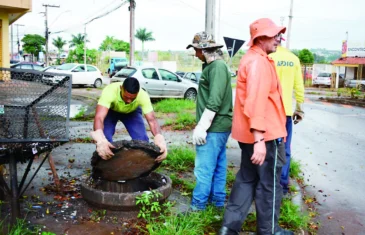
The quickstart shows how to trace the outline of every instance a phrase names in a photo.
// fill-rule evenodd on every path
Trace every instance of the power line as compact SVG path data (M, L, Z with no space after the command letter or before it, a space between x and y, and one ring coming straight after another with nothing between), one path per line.
M118 5L114 8L102 14L87 21L85 19L86 23L85 23L74 25L73 26L59 31L53 32L51 33L53 34L64 33L62 32L69 31L71 29L73 29L81 27L84 25L86 25L97 19L99 19L106 16L115 11L127 3L128 3L129 0L124 0L123 2ZM113 1L103 8L104 9L110 6L114 1ZM90 17L86 18L87 19Z
M85 23L83 24L86 25L97 19L99 19L106 16L115 11L130 1L128 0L124 0L123 2L113 9L108 11L109 12L106 12L94 18L93 18Z

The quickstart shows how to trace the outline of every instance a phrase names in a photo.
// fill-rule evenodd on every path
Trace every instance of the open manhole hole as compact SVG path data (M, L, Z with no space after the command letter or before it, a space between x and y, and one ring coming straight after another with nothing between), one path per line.
M157 199L161 202L166 200L172 192L172 183L170 177L152 171L160 165L154 160L160 155L159 148L152 144L146 142L133 140L135 141L118 141L113 143L116 147L113 151L115 154L112 159L106 161L101 159L95 152L92 158L92 163L93 169L91 177L81 184L81 193L84 199L90 204L99 208L112 210L133 211L140 210L136 204L136 198L147 191L153 190L163 195Z

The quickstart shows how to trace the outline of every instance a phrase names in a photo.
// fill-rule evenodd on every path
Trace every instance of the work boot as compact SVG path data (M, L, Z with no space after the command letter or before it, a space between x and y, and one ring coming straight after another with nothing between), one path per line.
M275 231L275 235L294 235L294 232L287 230L282 229L276 232Z
M239 235L239 233L233 230L228 228L228 227L223 226L220 230L218 234L219 235Z

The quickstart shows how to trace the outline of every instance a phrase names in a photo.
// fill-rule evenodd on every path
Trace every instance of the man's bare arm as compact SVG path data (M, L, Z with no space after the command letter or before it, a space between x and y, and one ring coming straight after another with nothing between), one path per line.
M150 112L146 114L145 113L145 117L150 127L150 129L153 135L156 136L157 134L161 134L161 130L156 118L155 117L154 111L152 111Z
M97 104L96 111L94 119L94 131L99 129L103 130L104 128L104 120L109 110L109 109L103 106Z
M150 113L145 114L145 117L150 127L151 131L155 138L154 137L154 141L155 145L159 146L160 148L161 155L158 157L156 159L157 162L160 162L166 159L167 153L167 148L165 140L162 134L161 135L161 130L154 113L152 110Z

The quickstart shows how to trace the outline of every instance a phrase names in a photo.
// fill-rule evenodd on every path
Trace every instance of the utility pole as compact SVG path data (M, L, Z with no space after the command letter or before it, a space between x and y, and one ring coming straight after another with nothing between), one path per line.
M17 27L17 42L18 52L18 56L20 56L20 47L19 32L19 26L24 26L26 25L19 24L15 24Z
M84 26L84 64L85 68L83 69L86 69L86 41L87 43L86 39L87 41L86 36L86 23Z
M50 34L48 27L48 7L53 7L58 8L61 6L57 5L59 6L54 5L44 4L43 5L45 8L45 32L46 46L45 44L46 49L45 58L45 63L47 67L48 65L48 46L49 32Z
M11 59L13 59L13 25L11 25Z
M281 16L283 17L280 17L281 25L282 27L284 24L285 17Z
M135 43L134 35L135 31L135 9L136 5L135 0L130 0L130 4L129 8L130 14L130 58L129 65L132 66L134 65L134 61Z
M291 29L293 14L293 0L291 0L290 9L289 17L288 30L287 37L286 48L289 49L290 49L290 43Z
M209 34L213 36L213 39L215 39L216 27L216 16L215 18L216 12L216 0L206 0L206 8L205 27L205 31Z
M218 0L218 4L217 13L218 14L217 19L218 23L217 24L217 32L216 39L215 41L219 44L220 44L221 38L221 34L220 36L221 30L221 0Z

